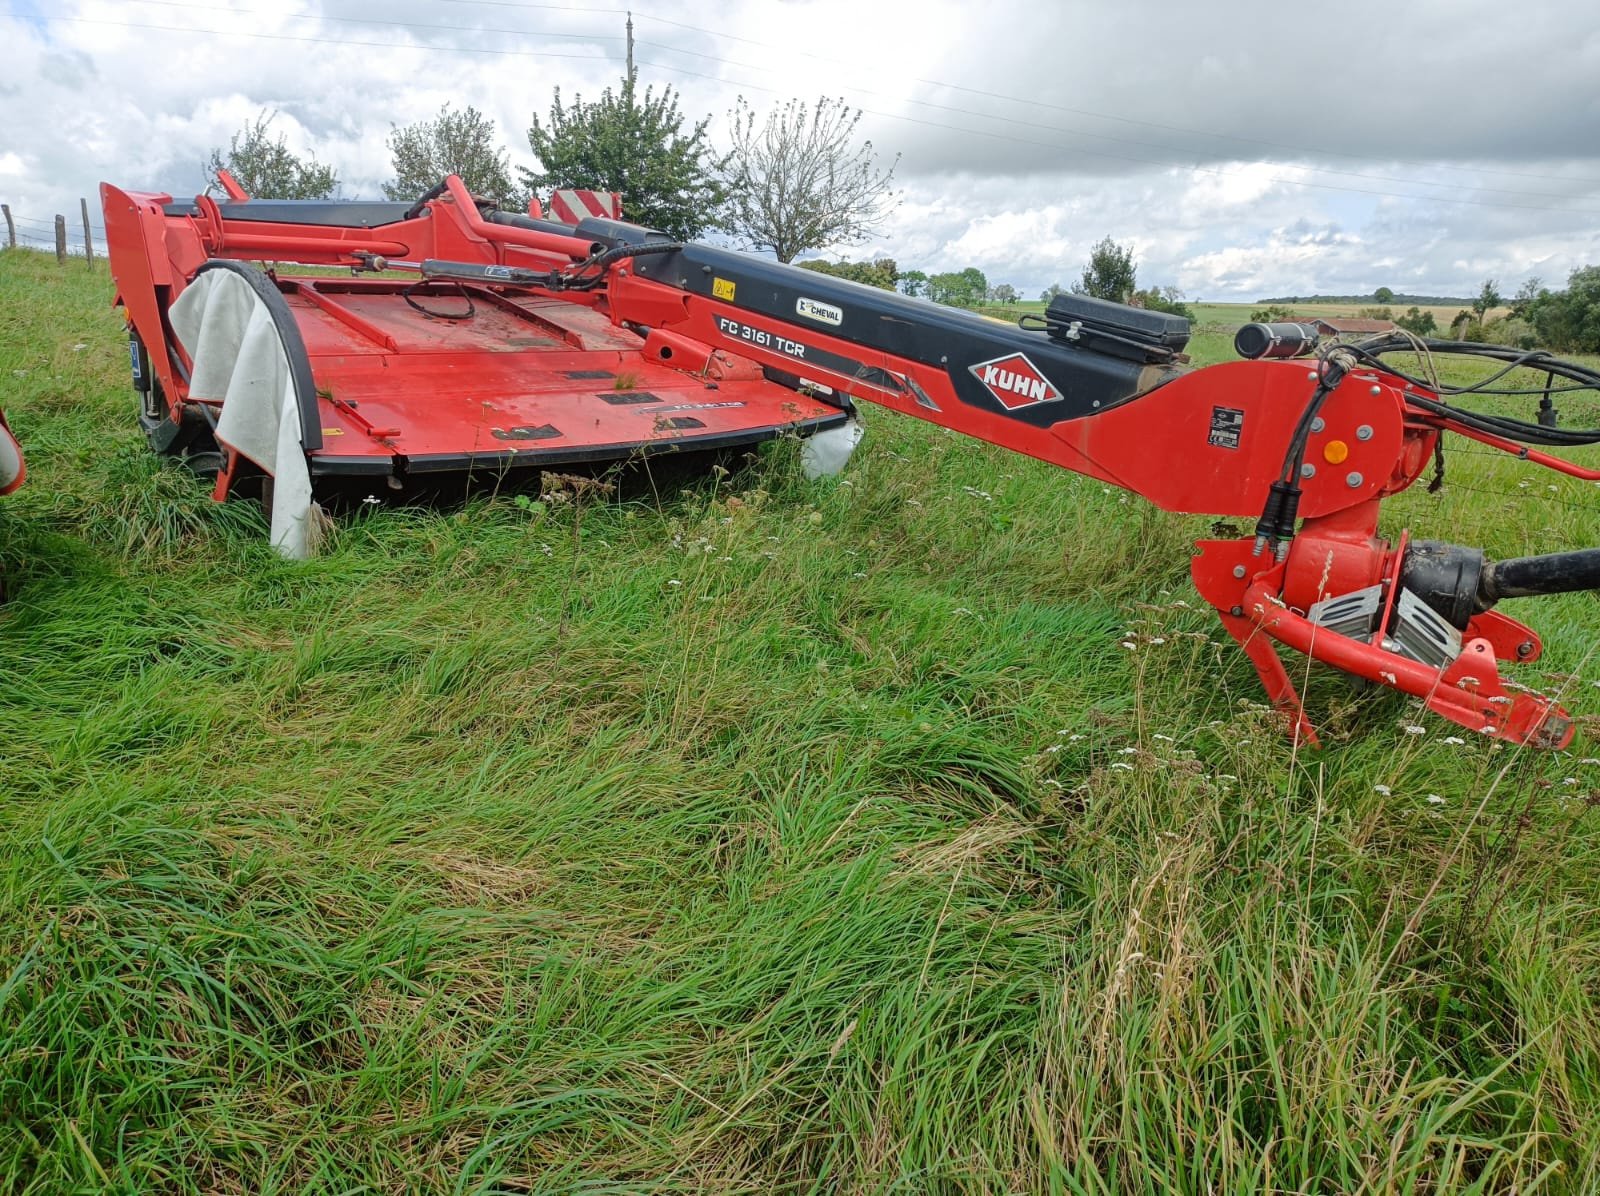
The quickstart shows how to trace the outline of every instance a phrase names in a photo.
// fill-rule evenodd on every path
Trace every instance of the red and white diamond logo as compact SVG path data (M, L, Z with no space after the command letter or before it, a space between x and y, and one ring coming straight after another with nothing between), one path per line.
M1015 353L1008 356L973 365L970 371L1007 410L1016 410L1043 403L1063 400L1062 394L1023 353Z

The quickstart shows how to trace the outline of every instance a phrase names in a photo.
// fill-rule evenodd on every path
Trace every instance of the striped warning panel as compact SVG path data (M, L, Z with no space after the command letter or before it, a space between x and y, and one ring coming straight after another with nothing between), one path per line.
M549 206L550 215L556 220L574 225L586 217L602 217L616 219L621 217L621 198L619 192L600 192L584 189L559 189L553 192Z

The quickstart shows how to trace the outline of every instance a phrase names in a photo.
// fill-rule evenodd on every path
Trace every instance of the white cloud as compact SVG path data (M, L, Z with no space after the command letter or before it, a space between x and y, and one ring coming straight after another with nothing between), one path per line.
M1016 0L974 6L950 0L803 0L702 5L664 0L634 17L644 80L681 89L684 113L714 115L713 133L739 93L759 107L790 96L843 95L867 111L861 129L886 156L899 152L904 201L872 243L846 252L882 254L930 271L974 266L1027 292L1076 277L1090 244L1106 234L1137 248L1143 282L1171 283L1208 298L1315 291L1369 291L1381 284L1467 295L1490 275L1509 288L1533 272L1552 282L1600 255L1600 147L1591 134L1600 109L1600 43L1577 5L1532 2L1510 23L1489 0L1421 0L1406 6L1350 0L1339 22L1382 32L1349 45L1237 2L1196 17L1191 4L1056 7ZM619 77L623 19L609 6L591 10L428 0L231 0L29 0L30 16L0 15L9 69L0 84L0 194L16 213L47 222L106 180L131 188L195 192L206 154L266 107L291 145L337 167L348 194L374 195L388 173L387 132L451 104L473 104L496 120L515 161L528 162L524 129L556 88L593 94ZM1467 85L1504 74L1507 62L1551 62L1518 74L1515 88Z

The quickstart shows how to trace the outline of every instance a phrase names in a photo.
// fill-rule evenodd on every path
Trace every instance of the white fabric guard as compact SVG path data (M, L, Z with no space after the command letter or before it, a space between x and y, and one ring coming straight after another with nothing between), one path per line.
M273 479L270 538L273 546L286 558L303 559L310 555L311 486L301 433L300 416L285 348L268 308L244 278L230 270L212 269L198 275L170 308L171 325L193 364L190 396L223 402L216 432L218 440L263 468Z
M842 472L863 435L863 426L853 414L844 424L816 432L803 441L801 451L802 473L810 481L821 477L834 476Z

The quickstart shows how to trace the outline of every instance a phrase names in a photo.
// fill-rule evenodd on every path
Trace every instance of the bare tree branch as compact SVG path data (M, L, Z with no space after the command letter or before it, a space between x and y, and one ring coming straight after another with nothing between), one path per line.
M754 249L770 249L785 263L804 250L861 243L874 233L898 199L890 187L897 157L886 170L878 171L871 142L852 143L862 113L840 100L823 97L813 107L800 100L789 101L760 120L742 96L730 116L733 142L727 175L729 196L723 227Z

